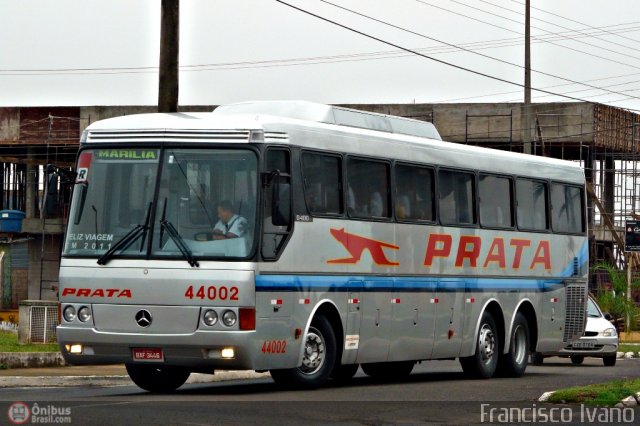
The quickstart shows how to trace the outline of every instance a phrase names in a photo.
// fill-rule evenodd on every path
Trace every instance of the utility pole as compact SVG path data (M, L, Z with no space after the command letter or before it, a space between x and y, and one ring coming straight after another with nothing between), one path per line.
M177 112L178 106L179 82L178 62L179 54L179 0L162 0L161 5L161 27L160 48L159 73L158 112Z
M531 75L530 40L530 0L526 0L525 23L525 79L524 83L525 89L524 95L523 120L523 152L527 154L532 154L531 121L531 115L532 111L531 104Z

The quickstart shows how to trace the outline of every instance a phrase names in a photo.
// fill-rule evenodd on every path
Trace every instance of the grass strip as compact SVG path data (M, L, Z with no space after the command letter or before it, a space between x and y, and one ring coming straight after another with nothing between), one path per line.
M58 352L59 348L57 343L47 344L19 344L17 334L6 332L0 332L0 352Z
M593 406L614 406L623 399L640 392L640 378L635 379L622 379L603 383L584 386L578 386L559 390L553 393L547 402L553 403L562 403L583 404Z

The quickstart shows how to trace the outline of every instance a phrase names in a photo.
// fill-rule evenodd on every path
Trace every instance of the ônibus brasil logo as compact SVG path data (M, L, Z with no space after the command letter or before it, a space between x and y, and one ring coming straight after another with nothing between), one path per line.
M10 421L15 424L24 424L30 419L31 413L28 405L24 403L20 402L15 402L9 406L7 414Z

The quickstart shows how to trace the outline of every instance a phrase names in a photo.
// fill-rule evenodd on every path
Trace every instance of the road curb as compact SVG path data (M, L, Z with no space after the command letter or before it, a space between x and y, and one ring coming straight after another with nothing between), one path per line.
M134 384L127 375L95 375L93 376L10 376L0 377L0 388L37 387L61 387L84 386L129 386ZM269 377L269 373L257 373L253 371L224 371L212 375L206 374L192 373L186 384L192 384L209 383L234 380L242 380L259 379Z
M4 365L4 368L29 368L52 367L57 367L66 365L65 360L59 352L0 352L0 365Z

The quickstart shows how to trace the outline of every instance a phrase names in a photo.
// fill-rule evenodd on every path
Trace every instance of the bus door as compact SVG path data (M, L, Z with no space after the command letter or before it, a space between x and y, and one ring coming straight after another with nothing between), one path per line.
M360 342L358 352L358 363L380 362L386 361L389 350L389 343L391 328L391 316L392 312L391 295L391 290L393 286L393 279L388 277L371 279L363 279L361 310Z
M432 303L435 297L435 285L430 285L424 281L412 278L396 278L394 286L394 291L392 295L392 319L389 361L397 361L426 359L430 357L433 349L436 312L436 304Z
M435 306L435 340L433 350L431 357L435 359L440 358L448 358L458 356L461 348L464 318L465 298L465 285L464 281L458 280L440 280L437 285L435 296L433 303Z
M542 284L541 299L541 308L542 316L539 320L539 333L538 344L536 350L540 352L545 351L558 351L558 342L563 341L563 332L565 327L566 285L567 281L560 282L554 281L546 281Z
M363 284L362 280L351 280L349 283L349 289L347 293L348 300L347 301L347 317L343 353L342 360L342 364L353 364L357 363L357 357L360 344L360 333L362 313L361 308L362 304L361 291Z

